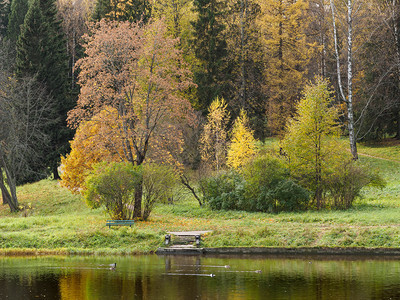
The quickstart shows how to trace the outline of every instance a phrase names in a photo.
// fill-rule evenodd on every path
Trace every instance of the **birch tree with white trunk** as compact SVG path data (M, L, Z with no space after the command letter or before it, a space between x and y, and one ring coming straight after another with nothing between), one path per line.
M346 21L345 23L346 27L347 53L347 96L345 93L345 87L342 80L340 56L338 41L337 18L337 12L334 0L330 0L331 11L332 15L332 23L334 44L336 59L339 94L341 100L345 102L347 109L347 122L350 145L351 152L354 160L358 159L357 147L356 142L357 139L354 127L353 95L353 41L354 37L353 29L354 15L362 4L355 0L347 0L344 4L347 11Z

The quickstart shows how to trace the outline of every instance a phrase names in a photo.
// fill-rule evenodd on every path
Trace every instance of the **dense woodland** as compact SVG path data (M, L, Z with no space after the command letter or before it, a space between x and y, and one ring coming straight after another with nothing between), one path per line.
M85 171L100 161L124 161L138 167L146 162L167 163L181 170L185 168L202 169L202 162L212 161L212 169L217 170L226 166L238 168L237 161L245 161L233 155L234 147L240 148L241 133L252 134L245 141L252 139L261 141L270 136L284 136L290 122L310 82L329 82L325 91L330 90L329 105L337 108L337 120L341 135L348 137L353 158L357 159L356 142L390 136L400 138L400 0L226 0L128 0L124 1L104 0L28 0L0 0L0 125L0 184L3 200L14 211L19 210L15 186L52 175L59 179L59 166L62 159L66 185L72 190L78 190L83 186ZM144 186L135 187L135 217L140 217ZM311 187L319 209L323 191ZM195 192L184 172L179 170L182 183ZM232 135L237 137L238 143L230 142ZM245 155L253 152L252 142Z

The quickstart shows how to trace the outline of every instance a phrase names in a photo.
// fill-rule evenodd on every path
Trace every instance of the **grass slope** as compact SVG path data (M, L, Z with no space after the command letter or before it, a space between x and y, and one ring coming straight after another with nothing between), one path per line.
M20 203L30 204L34 209L16 214L10 214L7 206L0 206L0 254L33 254L37 253L82 254L124 254L152 252L162 245L164 236L167 231L197 230L213 230L213 233L205 237L203 243L205 247L245 246L270 247L400 247L400 202L398 201L400 192L400 145L391 141L380 146L360 145L361 160L380 171L389 184L383 189L368 188L363 191L363 198L356 201L352 209L345 211L315 211L292 213L271 214L236 211L213 211L206 207L200 207L194 199L187 197L173 205L163 204L158 205L147 222L139 222L133 227L109 228L105 226L106 217L101 209L90 210L79 197L60 187L57 182L48 180L19 187L18 191Z

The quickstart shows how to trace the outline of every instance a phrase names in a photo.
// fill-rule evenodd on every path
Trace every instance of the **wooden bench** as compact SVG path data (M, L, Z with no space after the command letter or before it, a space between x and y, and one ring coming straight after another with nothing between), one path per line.
M134 220L107 220L106 222L106 226L110 226L108 227L111 228L111 226L130 226L134 225Z
M201 236L210 232L212 231L188 231L186 232L168 232L168 233L165 237L165 244L169 246L172 242L172 236L174 236L174 243L172 244L178 245L194 243L196 243L196 246L199 246L201 241Z

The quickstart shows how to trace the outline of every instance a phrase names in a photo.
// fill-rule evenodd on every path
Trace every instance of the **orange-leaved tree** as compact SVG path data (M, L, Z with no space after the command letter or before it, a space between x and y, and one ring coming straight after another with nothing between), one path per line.
M91 34L85 36L85 50L86 56L78 61L76 66L80 68L79 83L81 87L81 91L76 108L69 112L69 121L72 126L76 126L101 111L106 107L113 107L117 111L114 125L110 138L119 142L122 146L124 160L136 165L141 165L145 160L149 152L154 151L156 145L162 147L164 143L154 141L177 141L181 140L180 124L187 121L193 113L189 102L183 96L183 92L193 85L190 72L182 57L181 52L176 49L177 40L167 36L163 19L146 24L110 21L103 20L90 26ZM142 217L142 181L135 190L134 218Z
M116 124L117 110L109 106L88 121L82 122L79 126L75 134L74 139L70 142L71 146L71 152L64 157L61 157L61 180L60 184L75 193L83 191L85 184L85 180L88 175L93 169L94 165L102 161L119 161L123 160L123 148L121 143L118 139L114 139L112 134Z

